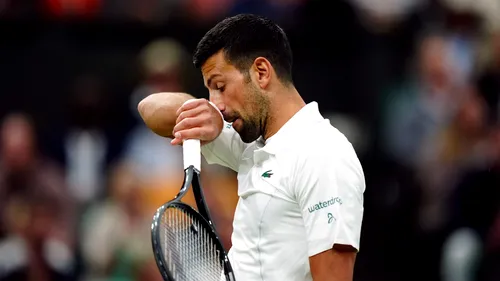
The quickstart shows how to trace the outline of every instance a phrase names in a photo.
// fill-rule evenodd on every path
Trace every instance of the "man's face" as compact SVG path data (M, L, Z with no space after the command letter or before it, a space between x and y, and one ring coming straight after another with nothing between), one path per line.
M226 61L223 52L219 51L207 60L202 67L202 73L204 78L205 84L209 91L210 99L219 109L227 122L232 122L233 127L239 134L243 142L249 143L254 141L262 135L269 107L269 100L265 94L254 80L250 72L246 74L242 73L234 66Z
M445 39L437 36L433 36L425 39L421 44L419 57L421 69L423 76L434 77L434 79L445 79L449 72L449 60L448 62L449 55L446 44Z
M4 163L11 171L18 170L22 170L30 166L30 165L34 159L34 150L35 142L31 125L23 116L12 116L3 123L0 133L1 144L0 149L3 156Z

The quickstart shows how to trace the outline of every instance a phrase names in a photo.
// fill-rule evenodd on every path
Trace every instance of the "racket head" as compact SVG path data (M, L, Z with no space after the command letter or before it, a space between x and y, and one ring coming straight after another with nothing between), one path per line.
M158 267L164 280L173 281L220 281L224 274L228 280L228 273L230 275L229 280L234 279L233 274L223 247L215 232L207 221L197 212L190 206L178 201L174 201L166 204L158 209L153 219L152 226L152 242L155 259Z

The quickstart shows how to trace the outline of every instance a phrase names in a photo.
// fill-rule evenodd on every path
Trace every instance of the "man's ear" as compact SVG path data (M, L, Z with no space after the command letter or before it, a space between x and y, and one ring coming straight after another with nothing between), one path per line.
M271 80L272 74L273 69L271 64L266 58L262 57L259 57L255 59L251 69L254 75L254 77L256 81L262 89L263 89L267 88Z

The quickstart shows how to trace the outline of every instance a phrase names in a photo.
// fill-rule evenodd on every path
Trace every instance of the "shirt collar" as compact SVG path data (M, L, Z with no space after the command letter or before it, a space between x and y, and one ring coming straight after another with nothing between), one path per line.
M262 150L270 154L275 154L280 147L292 138L303 138L308 128L310 128L312 124L323 121L324 119L319 110L317 102L310 102L296 113L278 130L278 132L264 142L263 137L260 137L257 141L257 146Z

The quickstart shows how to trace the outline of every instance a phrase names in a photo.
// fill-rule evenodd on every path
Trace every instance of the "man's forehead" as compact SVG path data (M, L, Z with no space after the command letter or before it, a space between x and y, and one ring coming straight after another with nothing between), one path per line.
M223 76L228 71L232 70L231 65L226 62L223 52L219 50L219 52L215 54L208 58L206 62L202 65L201 69L204 80L207 85L205 86L209 86L211 78L218 76Z
M217 59L215 54L214 56L209 57L205 63L201 66L201 70L203 77L204 81L207 85L205 86L208 86L211 75L212 76L218 73L220 73L220 64Z
M217 71L217 62L212 60L212 58L210 58L202 65L201 70L203 75L205 79L214 72Z
M207 62L202 68L202 73L205 86L205 87L209 88L211 83L211 80L215 77L219 75L220 75L220 71L217 70L217 65L213 64L208 64L208 60Z
M205 69L212 68L225 62L224 55L223 51L221 50L208 57L206 61L202 64L201 68L205 73Z

